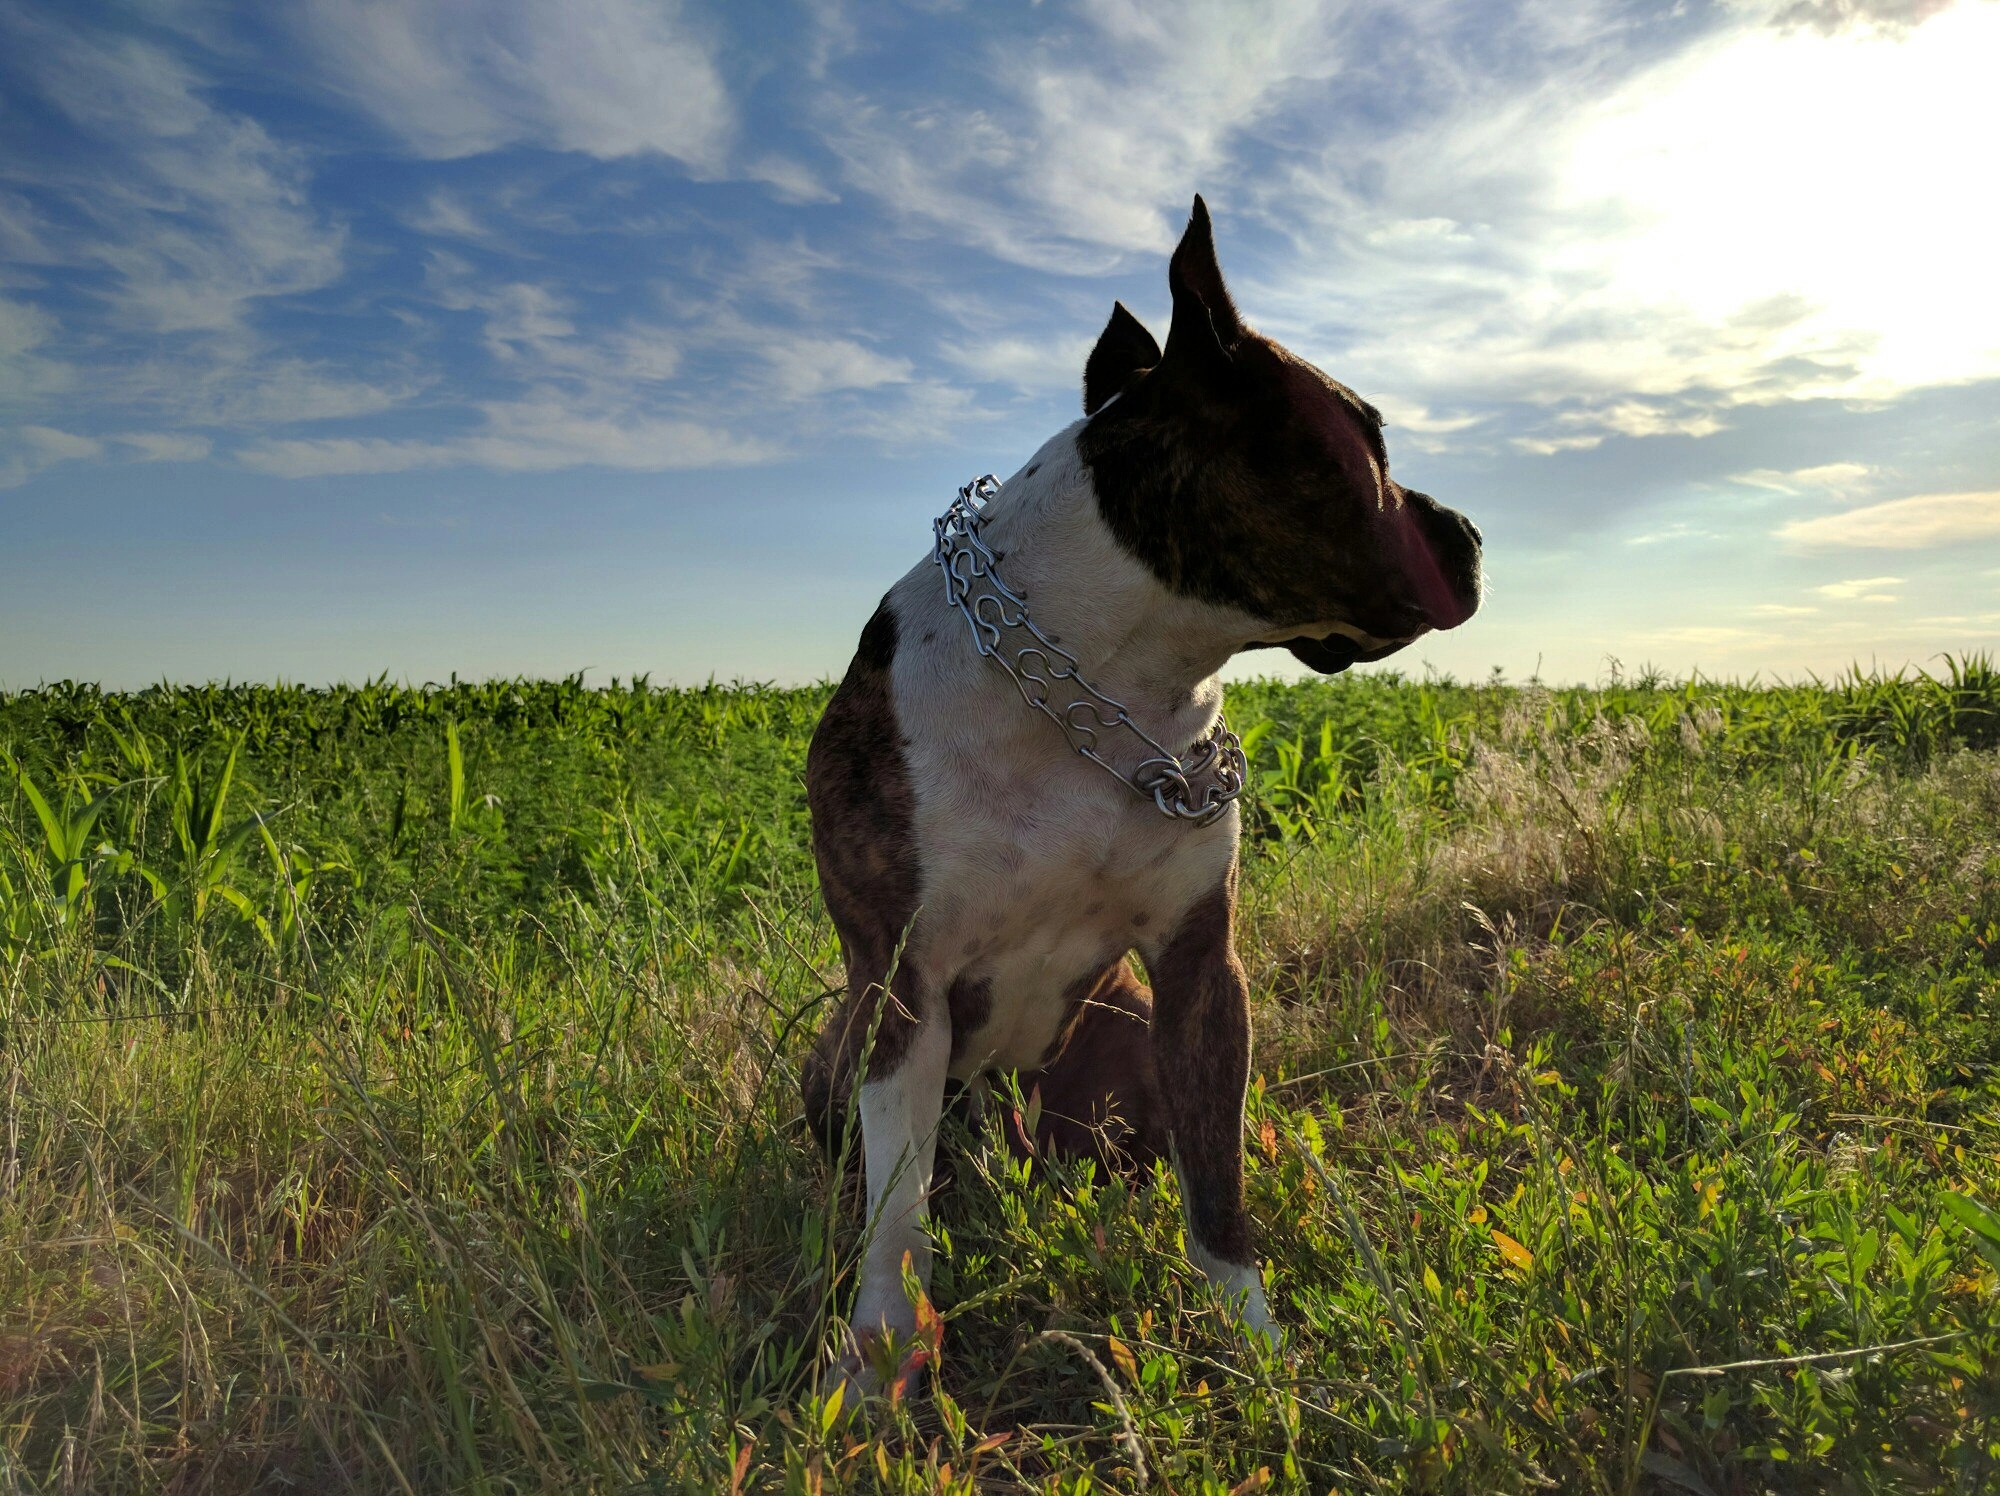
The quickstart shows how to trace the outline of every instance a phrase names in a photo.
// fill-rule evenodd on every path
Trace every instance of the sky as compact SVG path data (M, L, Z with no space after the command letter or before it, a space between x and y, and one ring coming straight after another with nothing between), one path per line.
M518 674L801 682L839 674L878 595L928 549L930 520L971 475L1010 472L1078 414L1082 362L1116 298L1165 335L1166 260L1199 190L1244 316L1380 406L1395 476L1472 515L1487 535L1488 603L1470 623L1391 660L1402 670L1582 682L1643 668L1770 679L2000 650L2000 208L2000 2L1929 0L1488 0L985 0L734 0L290 0L286 5L0 0L0 688L52 681L439 679Z

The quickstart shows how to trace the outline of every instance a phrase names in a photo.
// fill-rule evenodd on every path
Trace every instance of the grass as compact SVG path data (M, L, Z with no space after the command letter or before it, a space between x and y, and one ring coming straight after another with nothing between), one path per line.
M2000 1469L2000 673L1975 658L1938 675L1760 687L1641 680L1570 691L1366 678L1231 692L1257 767L1240 936L1258 1007L1249 1187L1289 1345L1274 1358L1240 1345L1182 1253L1174 1182L1023 1168L988 1138L958 1137L956 1183L939 1203L941 1351L930 1390L857 1412L814 1396L850 1285L859 1226L797 1125L796 1066L838 982L837 948L813 890L799 769L824 690L483 685L169 689L114 696L68 684L0 697L0 1491L1127 1491L1982 1492Z

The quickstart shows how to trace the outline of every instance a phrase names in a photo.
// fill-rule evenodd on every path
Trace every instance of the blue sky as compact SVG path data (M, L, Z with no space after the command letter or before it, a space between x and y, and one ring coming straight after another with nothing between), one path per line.
M1011 469L1076 414L1081 361L1116 297L1165 332L1165 258L1199 189L1245 315L1381 405L1397 475L1474 515L1488 535L1489 605L1472 623L1395 663L1589 680L1611 659L1736 676L1911 663L2000 645L2000 295L1994 290L2000 5L1991 0L1737 0L1708 4L1087 0L976 4L625 0L302 0L275 7L172 1L0 4L0 683L570 673L805 680L840 671L875 597L926 549L929 521L968 475Z

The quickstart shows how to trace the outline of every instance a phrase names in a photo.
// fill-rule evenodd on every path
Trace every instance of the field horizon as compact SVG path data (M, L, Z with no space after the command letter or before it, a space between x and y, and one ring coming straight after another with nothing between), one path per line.
M827 1402L818 1379L841 1335L862 1221L799 1125L797 1066L841 980L807 847L802 754L830 687L536 680L0 689L0 1492L322 1490L810 1492L1179 1491L1983 1492L2000 1472L2000 669L1971 655L1924 672L1732 683L1611 669L1594 687L1370 676L1231 682L1228 711L1250 754L1239 934L1257 1021L1248 1127L1251 1206L1285 1348L1244 1345L1185 1257L1172 1171L1133 1181L1011 1158L995 1132L949 1137L928 1384L862 1409Z

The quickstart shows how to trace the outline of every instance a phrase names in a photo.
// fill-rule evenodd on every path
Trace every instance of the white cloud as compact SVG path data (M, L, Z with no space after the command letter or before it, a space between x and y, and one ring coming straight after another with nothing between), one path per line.
M1518 450L1538 455L1552 455L1569 450L1589 450L1598 447L1604 439L1602 434L1593 433L1557 437L1527 436L1510 438L1510 444Z
M1898 600L1898 596L1881 589L1901 585L1905 579L1892 576L1851 579L1819 586L1813 589L1820 596L1837 601L1852 601L1876 603L1890 603Z
M209 438L198 434L167 432L126 432L112 438L118 443L132 449L141 461L156 462L186 462L204 460L210 453L212 444Z
M1732 475L1730 481L1748 486L1768 489L1789 495L1820 493L1843 495L1865 486L1874 472L1868 465L1851 462L1837 462L1785 471L1760 469Z
M1080 389L1083 369L1094 342L1094 336L1052 337L1044 341L1015 335L944 341L939 350L942 356L977 380L1005 383L1029 390Z
M1486 413L1465 413L1447 416L1436 414L1424 405L1411 402L1394 395L1370 397L1370 401L1381 411L1392 434L1398 431L1411 433L1422 439L1453 435L1473 428L1491 419Z
M349 437L262 440L239 451L239 461L253 470L285 477L309 477L465 466L520 472L541 472L588 465L643 472L764 462L780 454L774 447L758 439L738 436L706 422L638 412L581 407L558 392L538 391L518 400L484 405L482 430L466 435L436 439Z
M2000 538L2000 492L1968 492L1908 497L1789 523L1776 532L1780 539L1804 548L1840 548L1917 549Z
M0 446L0 488L16 487L54 464L99 456L103 450L102 443L92 438L41 425L25 424L0 434L7 444Z
M763 350L775 390L791 400L806 400L838 390L862 390L909 382L913 367L907 359L885 355L850 339L829 337L786 337L773 342Z
M671 0L585 0L557 6L535 0L313 0L303 13L304 31L335 88L348 95L421 156L452 159L522 143L609 158L659 152L707 175L720 171L735 129L734 112L711 50Z
M92 438L38 425L27 425L19 428L19 434L26 444L34 449L50 462L80 459L100 455L103 444Z
M804 165L788 157L772 154L757 159L744 167L744 174L750 179L768 185L780 201L794 205L827 204L839 201L839 195L827 187Z
M415 385L405 377L383 382L347 375L328 365L274 356L258 351L224 363L204 375L194 370L194 384L184 392L174 392L162 403L191 424L215 426L268 425L355 418L387 410L414 392ZM172 380L178 371L158 366L148 376L161 381Z
M1990 195L1964 190L1993 122L1983 88L2000 56L2000 8L1968 3L1903 36L1859 28L1828 34L1760 29L1723 36L1684 55L1589 112L1569 149L1557 200L1574 212L1618 212L1627 222L1604 249L1591 250L1613 296L1699 327L1722 328L1769 305L1772 323L1749 365L1725 351L1717 373L1742 392L1885 397L1914 386L2000 374L2000 316L1987 297L1965 294L1989 276L1988 247L2000 223ZM1912 233L1921 236L1921 257L1913 263Z
M1821 610L1815 606L1766 603L1752 606L1748 611L1754 616L1778 618L1811 616L1818 614Z
M1677 522L1657 531L1638 534L1627 538L1625 544L1632 546L1644 546L1664 543L1690 541L1717 540L1725 538L1719 532L1682 522Z
M418 233L434 237L454 238L482 242L492 238L492 232L469 205L459 196L443 189L434 189L426 198L422 206L406 215L405 222Z
M59 330L56 318L34 305L0 298L0 401L19 402L58 390L70 383L71 371L61 362L40 351L53 340Z
M1610 435L1641 437L1675 434L1702 438L1724 428L1726 424L1711 409L1632 399L1627 399L1560 412L1544 427L1546 434L1512 438L1512 444L1520 450L1546 455L1561 451L1595 449Z

